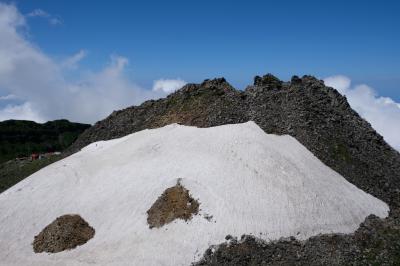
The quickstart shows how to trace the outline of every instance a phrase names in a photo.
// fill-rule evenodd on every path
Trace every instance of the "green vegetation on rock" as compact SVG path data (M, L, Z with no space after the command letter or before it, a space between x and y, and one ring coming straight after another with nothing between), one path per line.
M337 143L333 145L332 153L333 157L337 160L341 160L347 162L345 163L350 163L351 161L351 156L348 150L344 144L337 144Z

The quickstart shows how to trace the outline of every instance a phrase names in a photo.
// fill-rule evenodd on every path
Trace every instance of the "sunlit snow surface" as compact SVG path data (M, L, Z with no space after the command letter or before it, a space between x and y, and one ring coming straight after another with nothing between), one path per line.
M253 122L208 128L196 128L174 124L162 128L141 131L116 140L93 143L80 152L47 167L29 177L0 195L0 265L7 265L170 265L187 265L200 258L209 245L224 242L227 234L238 237L244 234L251 234L269 240L292 236L302 239L318 234L337 232L346 233L353 232L369 213L383 217L387 216L388 206L383 202L360 190L321 162L293 137L266 134ZM72 250L54 254L34 253L31 244L34 238L44 227L63 214L80 214L96 231L95 237L84 245ZM182 220L177 220L158 229L148 229L146 212L165 189L175 185L178 179L200 203L200 213L187 223ZM210 221L203 216L213 216Z

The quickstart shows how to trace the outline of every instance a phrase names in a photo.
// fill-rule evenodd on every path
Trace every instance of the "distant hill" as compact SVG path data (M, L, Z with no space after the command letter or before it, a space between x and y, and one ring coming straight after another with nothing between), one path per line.
M61 151L69 147L84 130L90 127L88 124L74 123L64 119L60 120L51 121L41 124L32 121L18 120L9 120L0 122L0 163L13 159L17 157L28 156L32 153L39 153L55 151Z

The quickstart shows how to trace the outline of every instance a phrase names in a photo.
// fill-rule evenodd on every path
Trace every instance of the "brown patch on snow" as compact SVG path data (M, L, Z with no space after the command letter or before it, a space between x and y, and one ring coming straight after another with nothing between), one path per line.
M162 195L158 198L147 212L148 216L147 221L150 228L156 227L158 228L162 226L171 222L176 219L182 219L186 221L190 220L192 216L197 214L199 210L199 203L194 199L190 196L189 191L185 188L178 182L174 187L171 187L165 190Z
M94 236L95 230L82 218L78 215L64 215L59 217L54 221L44 228L38 235L34 237L33 245L33 249L35 253L47 252L51 253L55 253L74 248L84 244Z

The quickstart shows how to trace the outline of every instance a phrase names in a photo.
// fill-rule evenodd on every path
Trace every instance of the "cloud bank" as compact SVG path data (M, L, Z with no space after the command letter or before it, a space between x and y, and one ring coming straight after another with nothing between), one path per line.
M374 89L364 84L361 84L352 86L351 81L348 77L340 75L325 78L324 80L325 84L338 90L341 94L346 96L348 101L352 108L358 112L360 116L367 120L377 132L381 134L388 143L394 148L400 151L400 104L387 97L382 97L378 95Z
M128 59L122 56L112 55L104 68L99 71L81 70L78 63L87 56L87 52L82 50L60 62L47 55L26 38L27 25L26 17L22 15L14 5L0 4L0 120L13 119L26 119L41 122L49 120L64 118L75 121L92 123L109 115L112 111L143 102L144 100L162 97L184 82L180 80L168 80L153 90L142 88L133 82L127 74ZM50 16L39 8L26 16L32 17L38 16L46 18ZM69 76L78 77L73 80L68 80Z
M38 113L33 110L31 104L28 102L26 102L20 105L8 105L4 108L0 110L0 121L1 121L9 119L28 120L39 122L45 122L45 118L44 120Z

